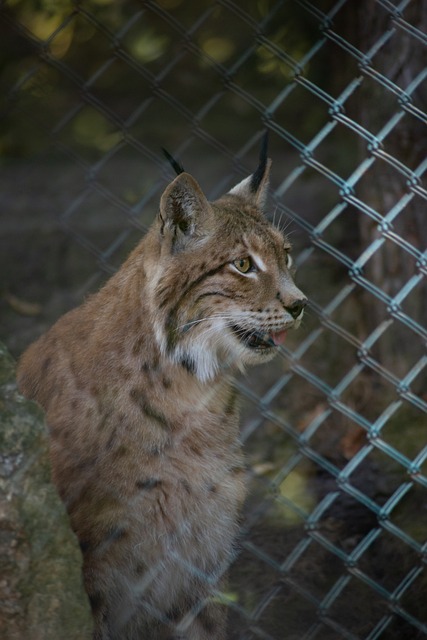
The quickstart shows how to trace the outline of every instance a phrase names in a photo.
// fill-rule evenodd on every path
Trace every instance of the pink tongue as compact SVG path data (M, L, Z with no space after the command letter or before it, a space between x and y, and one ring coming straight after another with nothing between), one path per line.
M276 346L282 345L285 341L287 333L286 329L278 332L272 332L271 337L273 341Z

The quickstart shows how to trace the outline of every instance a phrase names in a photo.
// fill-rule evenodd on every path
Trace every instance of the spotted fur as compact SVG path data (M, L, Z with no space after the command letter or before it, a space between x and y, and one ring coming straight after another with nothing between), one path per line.
M224 640L226 612L213 596L222 587L238 526L238 514L245 496L245 474L238 434L238 409L232 374L250 364L266 361L274 355L287 330L299 325L305 302L290 273L289 243L280 231L268 223L262 211L271 163L265 159L256 173L217 201L209 204L193 177L183 171L164 191L157 220L115 276L81 306L65 315L23 355L19 368L19 385L24 394L44 406L51 435L51 456L54 481L67 508L82 550L84 581L93 612L96 640L129 640L178 638L188 640Z

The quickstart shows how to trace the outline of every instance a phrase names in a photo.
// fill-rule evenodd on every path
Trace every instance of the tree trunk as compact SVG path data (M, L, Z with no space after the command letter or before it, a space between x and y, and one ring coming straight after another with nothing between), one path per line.
M425 252L427 247L426 185L422 186L423 162L426 170L427 130L426 123L427 83L425 76L427 53L427 4L422 0L411 0L400 16L394 16L378 3L371 0L362 0L357 3L350 3L352 16L347 15L347 35L350 41L368 57L367 67L361 69L364 77L353 118L380 141L378 151L374 149L375 161L356 186L356 196L379 214L384 220L373 219L361 211L359 218L362 251L378 246L364 266L363 275L392 300L380 302L371 292L365 293L363 314L367 334L371 333L384 319L393 318L393 325L387 329L374 348L375 354L383 365L401 378L416 362L425 349L425 337L400 314L405 314L427 331L427 253L423 265L416 252ZM361 140L363 157L367 156L367 141ZM385 136L380 132L389 125L389 131ZM382 43L373 54L373 48L382 41ZM411 32L412 26L422 34Z

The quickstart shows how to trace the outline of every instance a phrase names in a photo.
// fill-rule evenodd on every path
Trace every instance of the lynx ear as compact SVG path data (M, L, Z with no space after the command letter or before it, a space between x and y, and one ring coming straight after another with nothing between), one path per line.
M271 165L271 161L268 157L268 130L264 135L261 148L258 167L254 173L235 186L229 193L233 195L237 195L253 203L260 208L263 208L267 197L267 192Z
M161 230L163 236L168 229L173 230L173 245L183 245L186 238L202 235L201 230L202 223L211 207L194 177L184 172L179 174L174 180L166 189L163 194L160 201L160 218L162 223Z

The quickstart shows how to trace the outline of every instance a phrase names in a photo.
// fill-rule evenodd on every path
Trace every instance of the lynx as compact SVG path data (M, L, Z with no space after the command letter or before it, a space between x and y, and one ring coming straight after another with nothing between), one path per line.
M233 553L242 503L245 497L245 470L238 433L238 403L232 377L246 366L269 361L285 339L288 330L299 326L307 300L291 278L290 244L281 231L268 222L263 212L271 163L264 144L258 169L217 201L209 203L193 176L181 171L163 193L156 221L116 274L98 292L64 316L23 354L17 376L22 392L43 406L51 436L52 478L67 509L83 555L83 579L94 617L94 640L223 640L226 636L226 609L217 595L224 589L226 572Z

